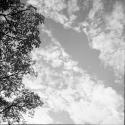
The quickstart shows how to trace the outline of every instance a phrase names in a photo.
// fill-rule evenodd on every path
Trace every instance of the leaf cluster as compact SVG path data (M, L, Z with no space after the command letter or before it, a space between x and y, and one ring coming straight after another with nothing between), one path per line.
M5 121L20 122L20 121L22 117L21 113L25 113L30 110L34 110L37 107L42 105L43 103L38 95L25 88L24 84L22 82L23 76L26 74L31 72L31 65L32 61L29 55L33 48L39 47L41 42L39 35L40 34L39 29L39 25L43 23L44 23L44 16L39 14L36 9L32 6L31 5L26 7L25 4L21 3L20 0L0 0L0 114L4 122Z

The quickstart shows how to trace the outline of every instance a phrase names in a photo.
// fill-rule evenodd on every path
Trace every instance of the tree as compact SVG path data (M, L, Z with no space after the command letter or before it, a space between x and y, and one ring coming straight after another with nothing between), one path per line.
M11 124L15 122L20 123L23 118L23 117L22 113L31 112L37 107L43 105L43 103L38 95L31 91L25 88L25 86L22 82L23 76L28 73L32 72L31 66L32 62L31 58L30 57L30 53L34 47L39 47L41 42L40 40L39 33L39 24L45 23L44 22L44 16L43 16L38 13L37 12L36 8L30 5L29 6L25 6L25 4L20 2L20 0L0 0L0 114L2 121L7 122Z

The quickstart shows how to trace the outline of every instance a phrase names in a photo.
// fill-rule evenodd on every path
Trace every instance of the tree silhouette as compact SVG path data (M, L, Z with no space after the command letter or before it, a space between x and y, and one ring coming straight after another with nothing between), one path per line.
M31 6L32 5L27 6L23 3L20 2L20 0L0 0L0 115L2 119L2 121L7 122L9 123L7 124L14 124L12 123L17 122L19 123L23 117L22 113L26 113L28 111L32 112L35 108L42 105L43 103L38 95L25 88L24 84L22 83L22 79L24 75L31 72L32 71L31 67L32 61L29 55L33 48L35 47L39 47L41 42L40 40L39 33L39 24L45 23L44 22L44 16L40 15L37 11L35 7Z

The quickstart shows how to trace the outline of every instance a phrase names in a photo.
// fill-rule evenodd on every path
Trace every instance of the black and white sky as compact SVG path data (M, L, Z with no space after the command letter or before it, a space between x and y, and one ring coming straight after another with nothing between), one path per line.
M125 0L28 0L26 4L31 4L37 8L39 13L43 14L46 17L45 24L40 26L40 37L42 42L40 48L34 49L31 54L33 60L36 62L33 66L34 69L37 73L37 78L29 75L25 76L23 81L26 86L27 87L38 93L45 103L44 106L37 109L34 118L27 118L27 123L52 124L85 124L118 125L122 125L124 120L124 111L123 113L124 103L124 77L125 47Z

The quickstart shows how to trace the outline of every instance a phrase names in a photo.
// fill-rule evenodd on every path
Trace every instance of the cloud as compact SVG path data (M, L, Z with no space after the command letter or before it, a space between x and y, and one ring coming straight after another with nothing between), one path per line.
M61 12L62 10L66 8L66 6L64 2L62 1L64 0L29 0L28 3L34 5L32 6L36 6L38 10L38 12L42 13L45 17L51 18L56 21L59 22L64 22L65 19L67 19Z
M83 101L81 101L77 103L76 102L71 104L70 111L69 110L72 119L74 119L75 123L78 124L99 124L103 125L110 124L115 125L119 124L123 124L123 119L121 120L116 116L114 114L114 117L110 111L108 111L108 109L104 107L100 104L96 103L98 104L94 103L96 104L93 103L89 104Z
M25 117L26 121L24 121L28 124L49 124L53 123L53 122L52 118L48 115L48 109L46 108L39 108L35 110L35 113L32 119L32 117L27 117L27 115L25 115Z
M53 33L44 26L41 29L50 39L49 43L42 48L34 49L32 53L32 58L35 63L32 67L33 67L37 74L37 78L33 78L32 76L28 76L24 77L24 82L28 88L30 88L37 93L38 93L45 103L43 107L37 110L35 117L32 119L34 124L39 122L41 124L53 124L54 122L48 112L59 112L64 111L68 113L75 124L99 124L103 125L108 124L116 125L118 124L123 125L124 117L124 108L123 104L124 100L113 88L104 86L105 83L96 79L93 80L93 77L86 73L86 71L82 69L78 66L78 62L73 60L70 55L65 52L65 50L53 35ZM101 22L101 18L94 19L99 10L101 15L103 11L103 5L101 0L93 0L93 7L89 14L88 18L92 21L89 26L89 21L77 25L80 27L72 27L72 23L74 22L77 17L75 14L75 12L79 11L76 0L71 0L69 6L62 0L29 0L29 3L37 6L38 10L46 16L61 24L66 28L71 28L77 31L85 30L84 31L88 37L88 38L92 40L90 44L91 47L100 51L100 55L99 58L107 65L114 67L120 72L123 67L120 70L119 60L124 59L121 55L123 49L124 44L120 37L122 26L119 21L123 20L115 12L121 13L122 11L118 9L114 5L114 11L110 14L105 16L106 27L109 32L107 33L102 31L101 27L97 27ZM67 8L70 18L66 17L62 12ZM119 35L119 39L115 34L116 30ZM112 26L117 23L116 27ZM114 22L110 22L112 18ZM28 118L27 121L31 121Z
M72 0L68 1L68 10L67 10L69 15L71 15L75 12L79 11L79 6L77 4L78 1L76 0Z
M66 3L66 1L64 0L38 0L39 1L34 0L30 0L27 2L37 7L40 13L44 14L46 18L47 17L50 18L57 22L58 22L64 26L64 28L69 28L76 31L76 32L80 32L82 31L88 36L88 40L91 41L89 46L93 49L96 49L100 51L100 55L99 57L105 67L109 66L112 67L117 77L117 78L122 79L121 76L123 76L124 72L124 65L125 59L124 52L125 46L123 33L124 29L124 22L125 16L123 8L122 3L116 1L116 4L114 4L113 12L109 13L105 13L104 10L103 0L93 0L92 3L92 8L89 12L87 19L87 20L82 23L78 23L76 27L71 24L76 24L75 20L77 17L76 12L80 10L80 8L78 5L78 1L76 0L71 0ZM69 19L63 12L64 9L66 9L68 13L69 17ZM59 60L58 65L61 65L61 62ZM84 2L88 4L88 1Z
M101 13L101 12L103 9L103 5L102 0L93 0L93 6L88 15L89 19L93 20L95 17L97 13Z
M113 30L119 34L117 35L122 35L120 34L124 31L123 30L125 23L124 21L125 17L124 9L122 3L121 3L117 1L114 5L113 10L111 13L112 14L107 14L105 17L107 28L108 29Z
M91 93L88 93L92 95L88 101L85 99L81 98L80 101L76 102L76 101L74 102L72 101L69 106L68 111L72 119L74 120L76 124L83 124L87 123L92 124L98 124L100 123L101 125L110 124L115 124L115 125L119 124L123 124L123 115L121 120L120 118L121 117L115 109L117 109L121 103L118 103L124 101L116 94L112 88L104 88L103 85L94 86L96 85L92 86L94 87L93 91L89 92ZM89 84L88 82L87 84ZM85 88L85 85L84 86Z
M64 27L65 28L73 28L72 25L77 17L77 15L75 14L78 10L79 12L79 6L77 4L77 0L71 0L67 2L64 0L28 0L28 2L26 3L31 4L36 7L37 7L39 13L43 14L45 17L53 20L58 23L62 24ZM67 12L69 17L68 17L64 14L64 10L65 8Z
M32 76L27 77L24 79L26 86L30 88L37 93L38 93L43 100L45 104L44 106L37 110L35 118L33 118L33 122L34 124L39 122L41 124L47 124L45 123L54 124L53 120L49 114L50 110L52 112L60 112L64 111L67 112L75 124L86 124L84 123L93 124L113 124L111 125L119 124L123 125L123 109L123 98L119 95L116 92L113 88L109 87L105 87L103 81L95 80L88 74L82 69L79 67L77 62L72 60L72 58L65 51L62 47L60 43L54 37L51 31L44 27L42 32L45 32L51 40L47 45L43 48L34 49L32 53L32 59L36 62L33 66L34 70L38 73L37 78L33 78ZM26 120L29 121L29 119Z
M105 13L103 10L103 3L100 3L102 1L99 1L99 7L98 4L94 4L94 8L90 11L88 18L89 19L91 23L87 22L86 22L87 24L83 30L84 30L90 41L90 47L94 49L96 49L100 51L100 53L99 57L106 67L109 66L113 68L116 75L117 76L118 76L117 78L123 79L124 69L124 64L125 60L124 51L125 47L124 38L124 28L125 24L124 22L125 18L125 14L123 8L122 3L121 3L117 1L114 5L113 11L109 13ZM100 16L96 16L99 14L100 14Z
M33 5L33 6L37 7L38 11L38 12L42 13L47 19L47 17L52 19L57 22L63 23L67 20L66 16L64 16L61 12L62 10L66 8L66 6L63 0L29 0L28 3Z

